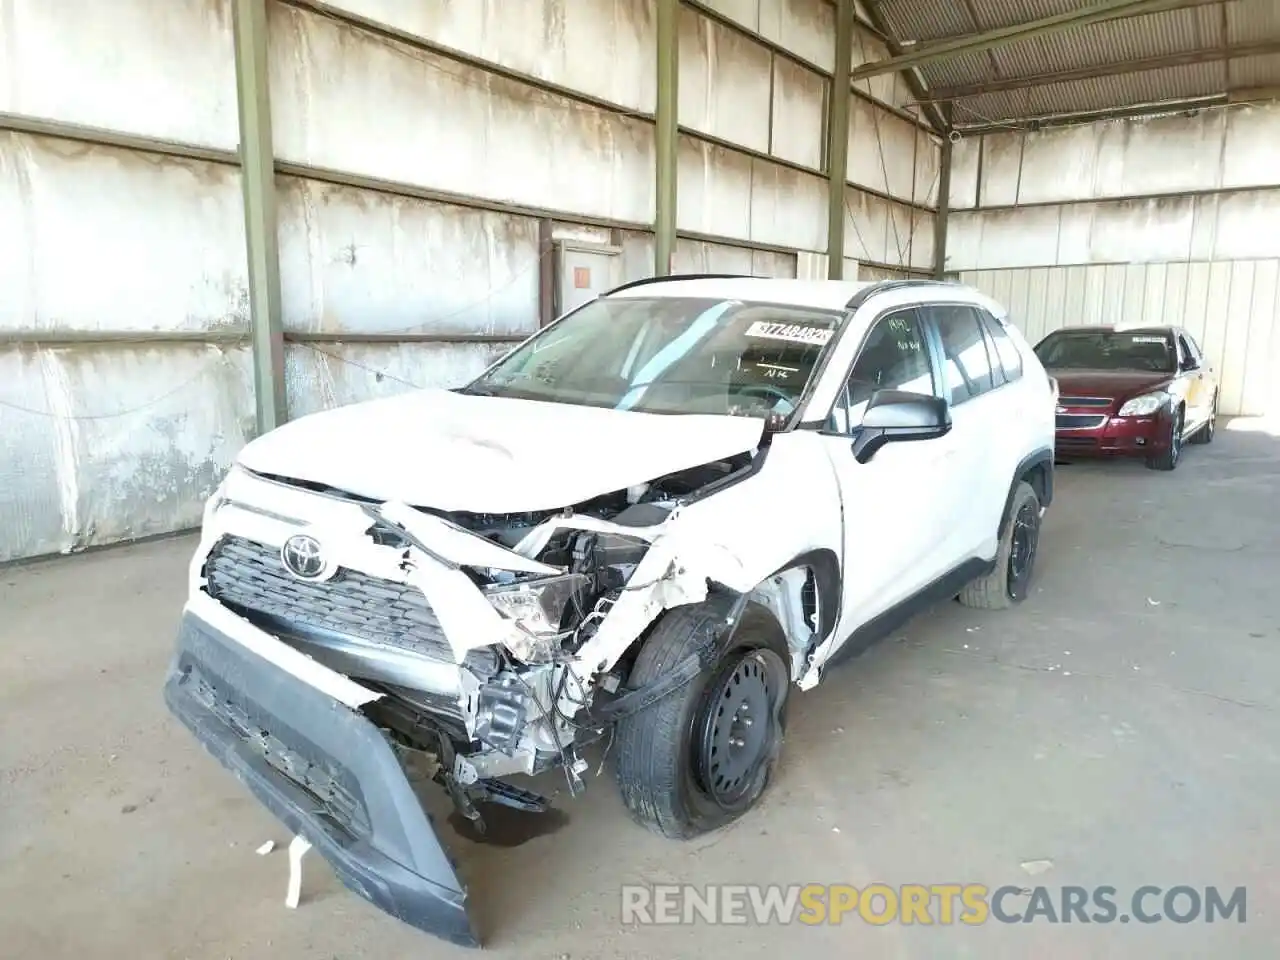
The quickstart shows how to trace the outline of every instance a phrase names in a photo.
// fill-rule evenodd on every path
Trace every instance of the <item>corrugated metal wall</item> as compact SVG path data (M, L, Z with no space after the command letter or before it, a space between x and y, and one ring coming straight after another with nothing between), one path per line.
M1277 355L1280 351L1280 259L1249 261L1086 266L962 272L961 279L1003 302L1032 343L1062 326L1123 323L1178 324L1190 331L1210 358L1221 380L1221 408L1224 413L1258 415L1277 409Z
M628 279L652 273L657 26L653 0L267 0L287 396L291 416L401 390L463 381L537 326L547 235L618 245ZM201 503L253 429L253 389L230 0L0 1L0 299L0 561L176 530L197 524ZM834 10L827 0L688 0L679 17L678 269L795 276L798 259L826 251L825 111L834 56ZM930 267L940 143L905 106L909 94L900 76L864 81L852 94L845 256L867 271ZM859 28L853 63L888 55L873 35Z
M962 141L955 149L951 200L957 209L949 225L946 267L1007 305L1033 341L1058 327L1089 323L1145 322L1182 324L1196 336L1222 377L1221 409L1228 414L1262 415L1280 411L1280 229L1280 169L1273 160L1280 137L1280 106L1238 108L1156 119L1115 121L1035 133L1009 133Z
M0 4L0 111L183 142L216 159L188 159L63 139L0 129L0 561L172 530L197 523L201 504L253 428L246 257L239 176L234 157L238 132L230 16L226 4L7 0ZM121 55L120 39L147 56Z

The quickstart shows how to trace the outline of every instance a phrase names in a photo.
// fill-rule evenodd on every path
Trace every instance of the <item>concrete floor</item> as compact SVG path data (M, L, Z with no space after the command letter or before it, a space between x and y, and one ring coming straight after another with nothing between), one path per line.
M508 850L450 840L471 882L478 923L495 957L531 957L814 956L905 957L1272 957L1280 928L1274 903L1280 836L1274 817L1280 776L1280 437L1256 430L1222 431L1212 448L1191 447L1177 473L1160 475L1129 464L1064 466L1042 540L1036 593L1016 612L984 614L946 603L796 699L783 771L762 808L724 833L682 846L652 836L628 822L606 772L578 801L558 797L570 820L559 832ZM0 571L0 953L22 957L379 958L469 955L416 933L343 891L320 859L309 860L302 908L284 909L286 834L166 715L159 695L193 541L183 538ZM619 884L676 882L843 882L1113 885L1121 900L1141 884L1248 887L1247 922L1213 924L871 927L855 919L837 927L623 927ZM267 838L279 845L267 858L253 852ZM1021 864L1051 861L1035 878Z

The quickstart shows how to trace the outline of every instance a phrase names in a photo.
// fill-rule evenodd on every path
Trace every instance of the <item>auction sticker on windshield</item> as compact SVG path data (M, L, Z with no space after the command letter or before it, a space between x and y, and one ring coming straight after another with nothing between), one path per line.
M824 345L831 339L832 329L804 324L754 321L746 332L746 336L816 345Z

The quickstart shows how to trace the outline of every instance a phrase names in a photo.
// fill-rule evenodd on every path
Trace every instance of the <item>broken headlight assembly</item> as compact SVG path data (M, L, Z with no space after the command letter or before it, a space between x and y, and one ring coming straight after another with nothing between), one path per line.
M564 639L573 634L573 625L566 626L566 616L571 604L580 602L588 579L581 574L571 573L508 584L494 584L484 588L484 594L491 604L512 625L503 644L514 657L526 664L548 663L554 659Z

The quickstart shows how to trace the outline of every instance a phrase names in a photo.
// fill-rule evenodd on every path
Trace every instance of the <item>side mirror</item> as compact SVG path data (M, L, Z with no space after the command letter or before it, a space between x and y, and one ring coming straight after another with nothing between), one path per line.
M934 439L944 436L951 430L952 422L947 401L935 396L896 390L879 390L872 395L852 445L853 454L859 463L867 463L886 443Z
M1200 364L1192 357L1188 357L1182 364L1182 369L1185 371L1194 371L1200 368Z

